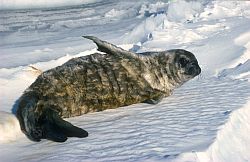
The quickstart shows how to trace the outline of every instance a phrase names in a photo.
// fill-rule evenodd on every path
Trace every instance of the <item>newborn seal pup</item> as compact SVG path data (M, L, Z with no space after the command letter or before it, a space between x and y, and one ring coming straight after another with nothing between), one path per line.
M17 117L20 123L21 129L28 138L34 141L39 141L42 139L46 139L58 142L62 142L66 141L68 137L87 137L88 133L84 130L75 126L64 120L62 118L77 116L91 112L95 112L143 102L153 104L158 103L161 99L170 95L174 89L180 86L187 81L200 74L201 70L194 55L186 50L179 49L157 52L135 53L127 51L107 42L92 36L82 36L93 41L98 45L98 50L106 54L96 53L90 55L71 59L62 65L41 73L36 80L23 94L20 98L17 110Z

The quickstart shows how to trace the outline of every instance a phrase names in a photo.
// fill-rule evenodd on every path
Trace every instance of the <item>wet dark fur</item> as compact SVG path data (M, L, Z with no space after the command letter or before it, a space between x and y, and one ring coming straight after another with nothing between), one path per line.
M22 130L31 140L38 141L43 138L59 142L63 142L69 137L87 137L88 133L84 130L73 125L62 119L65 118L85 114L91 112L95 112L142 102L153 103L157 103L162 98L170 95L173 89L181 85L185 82L199 74L200 70L198 63L193 54L184 50L173 50L148 54L137 54L128 52L99 39L94 37L86 37L92 40L98 45L99 51L105 52L106 54L97 53L87 56L72 59L60 66L47 71L41 74L36 80L24 93L20 98L18 107L17 114ZM192 66L195 70L190 70L190 67L186 70L177 62L183 55L192 61ZM183 74L189 70L192 74ZM179 72L181 68L183 72Z

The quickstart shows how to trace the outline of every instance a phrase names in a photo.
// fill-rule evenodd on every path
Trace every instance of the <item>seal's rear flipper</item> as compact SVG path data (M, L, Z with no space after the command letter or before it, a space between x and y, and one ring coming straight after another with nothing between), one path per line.
M66 135L68 137L74 137L83 138L88 136L88 132L80 128L75 126L59 117L58 115L55 119L55 125L60 129L62 133Z
M44 135L45 134L44 138L57 142L65 142L67 140L67 136L60 131L60 128L59 130L56 124L47 123L45 126L46 127L45 131Z
M82 129L77 127L66 121L61 118L55 111L51 110L50 112L46 113L47 114L42 121L44 121L40 124L43 124L43 134L44 134L43 138L57 142L63 142L67 140L67 137L74 137L83 138L88 136L88 132Z

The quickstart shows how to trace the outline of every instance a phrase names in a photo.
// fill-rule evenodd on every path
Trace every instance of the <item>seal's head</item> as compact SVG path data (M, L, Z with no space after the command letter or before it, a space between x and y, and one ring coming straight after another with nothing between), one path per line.
M201 73L201 69L198 64L198 62L194 55L190 52L185 50L180 49L176 49L178 50L175 50L175 58L174 62L176 67L178 67L177 75L184 81L187 81L193 78Z
M201 73L201 69L198 64L198 62L194 55L190 52L182 49L173 49L171 50L166 51L162 53L161 52L161 57L157 58L160 60L157 62L161 62L161 64L165 64L165 71L167 75L167 80L171 82L172 86L177 87L181 85L187 81L195 77Z

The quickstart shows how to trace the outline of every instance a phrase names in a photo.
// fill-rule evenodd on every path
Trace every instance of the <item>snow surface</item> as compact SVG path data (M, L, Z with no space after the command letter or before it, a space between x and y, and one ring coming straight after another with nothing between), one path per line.
M31 0L1 0L0 3L0 9L3 10L23 9L39 8L52 7L59 7L66 6L79 5L91 3L98 2L98 0L52 0L54 1L48 0L35 0L37 1Z
M107 1L99 1L77 7L24 10L0 11L0 103L0 153L1 161L158 161L182 162L186 161L209 162L242 162L250 161L249 151L250 147L249 127L250 111L250 2L244 1L173 1L169 3L165 1L156 2L152 0L131 2L129 1L109 0ZM72 123L85 129L90 133L90 137L84 139L72 138L65 142L60 144L44 140L39 143L30 142L21 132L16 118L11 113L16 101L22 93L36 78L40 74L33 67L44 71L62 64L71 58L87 55L96 51L90 41L84 40L79 36L84 34L94 35L112 42L126 49L138 52L179 48L187 49L195 54L202 69L202 74L176 90L173 95L165 99L157 105L138 104L86 115L68 119Z

